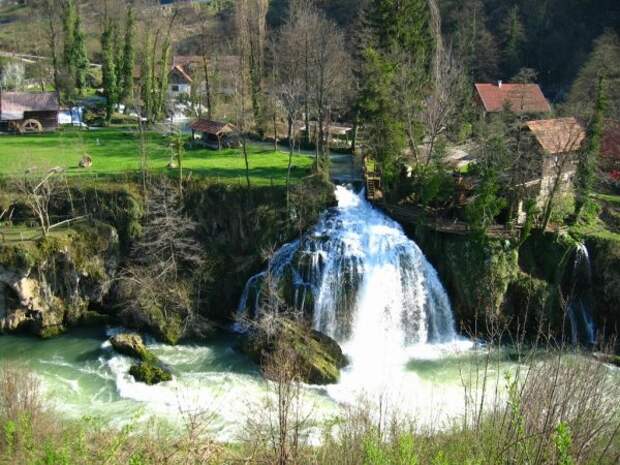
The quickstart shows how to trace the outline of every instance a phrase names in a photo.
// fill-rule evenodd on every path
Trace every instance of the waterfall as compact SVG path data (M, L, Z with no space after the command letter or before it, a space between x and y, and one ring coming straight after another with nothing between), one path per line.
M246 285L239 307L240 314L255 314L259 309L262 283L268 272L272 281L276 281L289 305L305 315L313 324L314 328L336 339L352 360L380 365L387 359L391 361L404 356L407 349L419 344L449 342L456 339L455 326L448 297L435 271L416 244L405 235L400 225L370 205L362 195L339 185L335 192L339 206L325 212L316 226L301 239L285 245L274 254L265 271L251 278Z
M591 273L591 264L589 254L585 244L579 242L575 249L575 256L573 266L572 285L571 292L567 306L568 314L571 330L572 343L575 345L580 344L591 346L596 342L596 331L592 316L590 309Z

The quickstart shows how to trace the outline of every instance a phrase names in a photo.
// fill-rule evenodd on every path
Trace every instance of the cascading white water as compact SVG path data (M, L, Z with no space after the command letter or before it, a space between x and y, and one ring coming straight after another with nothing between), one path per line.
M591 345L596 342L596 332L594 322L590 310L590 298L589 293L591 285L591 266L589 253L584 243L578 243L575 249L575 255L573 267L572 285L572 289L568 305L568 313L571 329L572 344L576 345L579 344Z
M387 367L397 367L400 373L413 351L419 350L421 344L450 342L456 340L455 326L448 297L435 271L416 244L405 235L400 225L370 205L362 195L339 185L336 190L338 207L325 213L316 227L302 239L283 246L272 258L267 271L255 276L247 283L239 308L240 313L259 311L261 280L269 273L271 279L293 288L291 304L311 318L314 328L332 337L341 343L352 364L347 373L366 374L381 378Z

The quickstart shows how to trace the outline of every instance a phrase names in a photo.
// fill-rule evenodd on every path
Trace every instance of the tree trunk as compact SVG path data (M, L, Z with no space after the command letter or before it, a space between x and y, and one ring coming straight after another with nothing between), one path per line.
M273 119L274 139L274 151L277 152L278 150L278 141L277 122L277 117L276 112L274 107L273 115Z
M247 149L247 142L245 133L242 133L241 136L242 149L244 157L247 187L250 188L249 166L249 163Z
M286 200L287 212L289 209L289 189L292 161L294 147L294 143L292 135L293 120L289 115L288 120L288 124L287 133L289 149L289 155L287 171L286 184Z

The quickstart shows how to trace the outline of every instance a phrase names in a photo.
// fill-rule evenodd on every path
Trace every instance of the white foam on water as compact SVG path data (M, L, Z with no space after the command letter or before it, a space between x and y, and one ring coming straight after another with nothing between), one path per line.
M447 417L463 411L462 387L442 385L425 380L405 368L410 359L435 360L460 354L472 348L474 344L457 335L449 299L434 269L417 245L406 236L400 225L370 205L362 194L339 185L335 192L339 207L323 215L318 225L302 240L286 246L286 254L276 253L278 266L268 265L275 279L283 279L287 270L300 277L298 287L312 291L314 306L312 313L314 328L336 339L350 360L350 365L343 370L340 383L326 388L329 395L339 403L352 403L361 398L390 403L409 413L424 411L434 422L440 410ZM255 287L265 273L252 277L248 284ZM248 311L247 298L241 302L240 311Z

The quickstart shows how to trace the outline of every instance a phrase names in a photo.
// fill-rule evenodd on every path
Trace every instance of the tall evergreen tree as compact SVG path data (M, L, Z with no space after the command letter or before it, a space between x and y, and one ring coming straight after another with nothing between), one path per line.
M428 69L433 49L429 10L426 0L371 0L365 13L365 26L368 31L368 43L360 45L363 47L362 83L359 96L360 117L367 129L368 142L388 178L395 174L396 162L404 148L406 138L402 115L399 114L399 97L395 92L394 79L399 69L405 61L417 67ZM421 77L428 76L428 73L417 73Z
M524 29L521 20L518 5L514 5L510 10L502 25L502 32L504 37L503 50L504 71L506 72L506 76L513 76L519 69L522 62L522 52L525 36Z
M607 106L606 86L604 77L600 77L598 81L597 94L592 118L588 127L586 140L580 152L575 179L575 189L576 193L575 210L576 215L579 215L584 206L588 203L594 185L597 162L600 155L605 119L604 117Z
M135 22L133 8L129 6L124 39L123 59L120 71L121 81L121 85L119 91L119 101L125 102L132 97L133 91L133 75L135 64Z
M106 97L106 122L109 123L112 117L114 106L117 102L117 85L115 59L115 51L113 34L114 30L113 23L108 20L105 25L103 33L101 37L102 55L102 77L104 93Z

